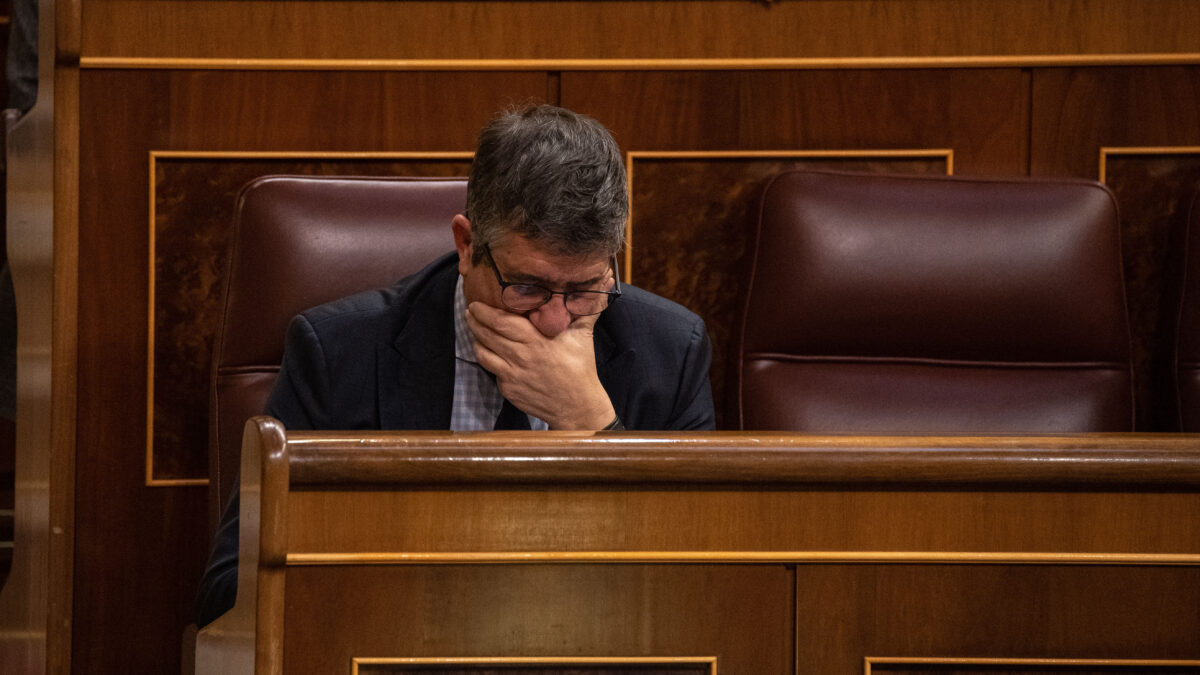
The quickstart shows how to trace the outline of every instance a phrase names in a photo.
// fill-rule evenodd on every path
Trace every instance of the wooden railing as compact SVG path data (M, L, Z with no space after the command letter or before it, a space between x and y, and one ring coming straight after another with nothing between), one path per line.
M199 634L198 672L438 672L437 668L488 671L524 663L525 672L624 668L623 672L822 673L964 671L1004 668L1006 672L1196 672L1200 656L1200 444L1193 435L1096 435L964 437L834 437L782 434L370 433L287 433L274 419L258 418L248 423L242 468L241 559L237 607Z

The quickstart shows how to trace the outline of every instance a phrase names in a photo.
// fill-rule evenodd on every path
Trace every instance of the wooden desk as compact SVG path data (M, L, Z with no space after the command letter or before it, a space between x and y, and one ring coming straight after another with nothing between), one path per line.
M248 424L243 461L241 559L237 608L200 633L198 672L319 673L542 673L556 665L576 673L848 674L853 673L1200 673L1200 447L1195 436L1086 435L1045 437L820 437L789 434L585 435L566 433L286 433L273 419L257 418Z

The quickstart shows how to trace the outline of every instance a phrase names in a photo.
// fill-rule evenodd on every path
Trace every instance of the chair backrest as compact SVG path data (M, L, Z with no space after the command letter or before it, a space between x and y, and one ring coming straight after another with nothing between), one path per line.
M213 352L209 445L211 522L214 527L238 469L243 425L250 416L261 414L279 369L287 325L293 316L308 308L370 288L385 286L419 270L437 256L453 249L450 220L465 209L466 181L461 179L374 178L267 176L248 183L238 196L221 323Z
M1200 432L1200 191L1198 191L1187 207L1183 280L1178 317L1175 345L1175 363L1180 429L1186 432Z
M1117 211L1113 195L1102 184L1080 180L981 179L796 171L775 176L764 190L750 266L748 295L736 345L732 398L740 428L859 433L1006 433L1131 431L1133 423L1130 339L1123 284Z

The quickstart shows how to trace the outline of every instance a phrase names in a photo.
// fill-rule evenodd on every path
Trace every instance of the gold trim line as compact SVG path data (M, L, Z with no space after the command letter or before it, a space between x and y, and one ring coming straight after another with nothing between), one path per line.
M1200 63L1200 53L1131 53L1127 54L1073 54L934 56L801 57L731 58L558 58L536 59L493 58L483 59L245 58L87 56L80 58L80 68L87 69L283 70L432 71L471 70L475 71L526 70L578 71L599 70L756 70L961 68L1065 66L1191 65Z
M297 552L286 554L286 564L290 566L355 565L576 563L885 563L908 564L932 563L945 564L1032 564L1141 565L1200 566L1200 554L1073 553L1021 552L931 552L909 551L615 551L519 552L489 551L485 552L344 552L322 553Z
M1187 155L1200 154L1200 146L1146 146L1142 147L1134 146L1124 147L1116 146L1114 147L1101 147L1099 161L1099 182L1106 182L1107 172L1107 160L1110 155L1116 156L1123 155L1131 156L1142 155Z
M360 666L375 665L422 665L443 666L496 665L500 666L523 665L655 665L671 664L708 666L709 675L717 675L717 656L677 657L632 656L600 656L532 657L352 657L352 675L358 675Z
M1146 666L1169 667L1187 667L1200 666L1200 660L1152 659L1098 659L1076 658L984 658L962 657L873 657L869 656L864 658L865 670L866 675L871 675L873 665L944 665L1049 666L1074 667L1085 666L1131 667Z

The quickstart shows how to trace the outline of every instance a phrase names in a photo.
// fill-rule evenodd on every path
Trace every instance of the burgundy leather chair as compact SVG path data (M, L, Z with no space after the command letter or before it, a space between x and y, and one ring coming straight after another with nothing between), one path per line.
M1185 257L1183 268L1183 285L1178 316L1175 361L1180 429L1185 432L1200 432L1200 192L1197 192L1187 207Z
M385 286L421 269L434 258L453 249L450 220L465 208L466 180L440 179L266 176L246 184L238 198L222 318L213 353L209 443L211 524L214 528L239 468L242 431L246 418L261 413L279 369L287 325L293 316L308 308L363 290Z
M742 429L869 433L1007 433L1131 431L1133 423L1130 341L1121 265L1117 209L1113 195L1100 183L1077 180L985 179L794 171L775 176L764 190L751 257L748 297L735 344L733 415Z

